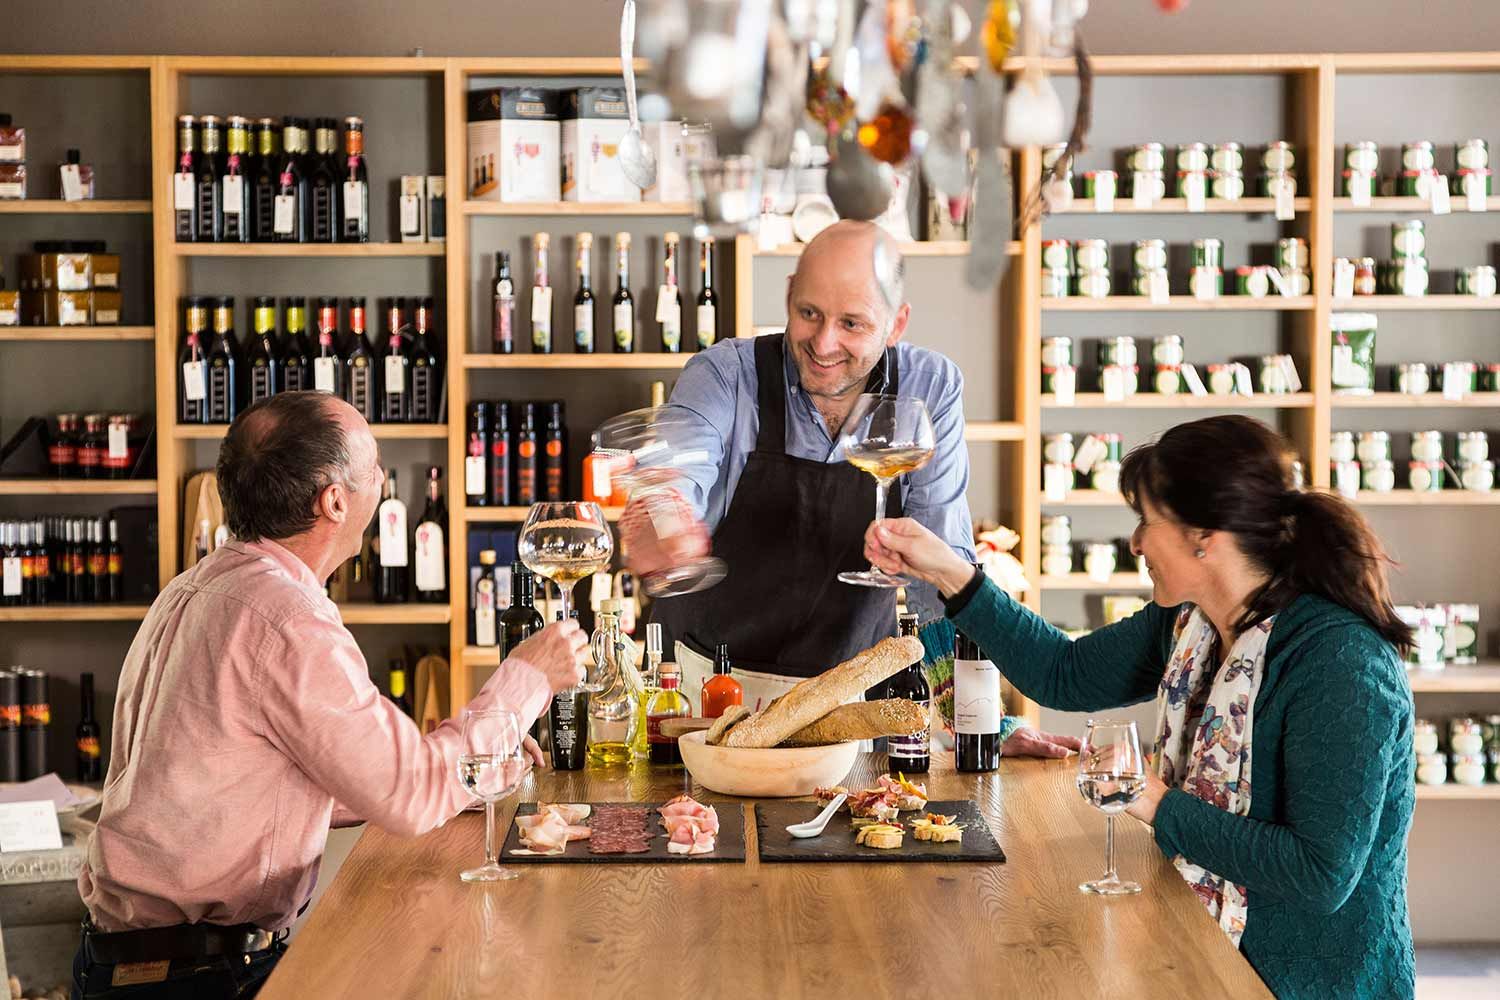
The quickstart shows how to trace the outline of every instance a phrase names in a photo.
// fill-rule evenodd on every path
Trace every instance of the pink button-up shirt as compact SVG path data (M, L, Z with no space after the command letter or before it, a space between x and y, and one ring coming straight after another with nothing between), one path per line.
M281 545L230 542L172 581L152 605L126 657L116 701L110 763L100 818L78 884L95 924L106 931L202 922L226 925L249 923L271 931L289 926L312 893L335 807L403 835L417 835L443 824L471 800L455 780L461 731L450 719L426 735L373 685L361 651L308 566ZM550 702L550 689L540 670L512 656L469 705L473 708L507 708L519 714L524 731Z

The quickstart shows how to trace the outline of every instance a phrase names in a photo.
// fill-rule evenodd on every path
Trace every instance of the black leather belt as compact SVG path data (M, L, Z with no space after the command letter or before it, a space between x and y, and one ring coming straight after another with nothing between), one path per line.
M84 935L91 959L96 962L113 964L151 962L167 960L191 960L210 957L248 955L264 951L286 938L288 931L270 932L248 924L225 926L206 924L187 924L110 933L101 932L88 921L84 922Z

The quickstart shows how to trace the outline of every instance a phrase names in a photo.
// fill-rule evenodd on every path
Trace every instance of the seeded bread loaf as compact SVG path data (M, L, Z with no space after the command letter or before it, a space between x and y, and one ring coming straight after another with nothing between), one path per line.
M869 702L857 702L841 706L822 718L788 737L781 745L790 747L826 745L854 740L866 740L886 736L902 736L919 732L928 725L928 715L918 703L903 699L887 699Z

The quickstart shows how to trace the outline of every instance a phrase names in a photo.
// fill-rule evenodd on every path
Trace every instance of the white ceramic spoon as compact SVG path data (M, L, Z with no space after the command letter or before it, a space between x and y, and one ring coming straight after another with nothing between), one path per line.
M823 811L814 819L808 822L786 826L787 832L795 838L812 838L821 834L834 814L846 800L847 794L841 793L825 807Z

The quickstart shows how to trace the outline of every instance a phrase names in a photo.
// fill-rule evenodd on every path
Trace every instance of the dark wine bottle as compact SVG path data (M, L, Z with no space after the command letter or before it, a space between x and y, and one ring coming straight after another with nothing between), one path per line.
M955 632L954 671L955 767L959 772L980 772L996 770L999 764L1001 744L1000 676L995 664L984 658L978 644L960 632Z
M214 301L213 334L206 356L208 403L207 423L230 424L237 414L240 399L239 386L239 366L240 350L234 328L235 299L225 296Z
M541 500L540 479L540 462L538 454L539 433L537 417L537 403L528 402L523 405L520 424L516 437L516 504L522 506L529 506Z
M252 226L251 205L252 189L249 176L251 135L249 119L239 116L230 116L227 120L225 171L222 178L223 239L228 242L250 242Z
M696 303L696 339L699 350L705 350L713 345L717 340L717 313L719 301L713 287L714 269L714 253L715 243L713 237L705 237L700 242L700 257L701 287Z
M308 182L307 175L310 165L307 161L308 141L307 120L287 117L283 122L283 150L275 194L273 198L272 239L281 242L307 242L309 234Z
M505 400L492 403L492 412L494 421L489 440L489 482L488 503L494 506L511 506L515 501L515 479L512 457L514 453L511 404Z
M401 423L410 421L410 405L411 359L406 321L406 300L396 297L388 300L384 311L384 326L379 377L380 420L386 423Z
M187 299L184 320L185 340L179 356L181 379L179 390L179 403L178 422L185 424L205 423L207 411L207 382L206 361L209 315L206 298L193 296Z
M277 312L275 298L267 296L258 296L253 301L253 334L247 346L245 364L248 374L249 395L247 400L250 405L273 396L283 389L282 353L277 340Z
M470 403L468 417L468 434L464 462L464 493L467 505L479 507L489 506L490 475L489 462L490 437L492 432L490 421L490 403L483 401Z
M282 345L281 391L301 391L313 389L312 352L307 337L307 319L306 300L300 297L282 299L285 321L285 335Z
M195 211L196 232L195 237L196 242L220 242L223 238L223 213L221 179L224 173L223 139L220 120L217 116L207 115L200 118L200 152L196 158L195 169L196 202Z
M123 555L119 540L118 520L111 518L108 523L107 569L108 579L106 600L111 603L117 603L123 601Z
M366 307L364 297L353 297L348 301L348 317L349 327L342 358L345 371L344 385L345 393L344 398L370 423L375 423L379 417L378 406L379 397L375 361L366 333Z
M560 502L566 499L568 492L568 464L567 431L564 413L564 402L553 401L547 404L547 416L542 440L543 499L548 502Z
M407 508L397 495L397 477L395 469L388 469L377 514L379 543L376 589L376 601L383 603L406 603L409 599L410 563L408 549Z
M271 242L274 238L274 200L278 190L281 167L280 133L273 118L257 119L255 130L255 154L253 163L251 205L252 217L252 238L258 242Z
M887 737L887 751L890 774L912 774L928 772L930 765L929 729L924 727L920 732L902 736ZM923 661L919 660L888 680L885 686L884 697L895 699L907 699L921 706L925 715L930 711L931 689L924 672ZM914 614L903 614L900 619L900 635L918 637L918 617Z
M80 720L75 732L75 744L77 751L77 780L84 783L97 783L103 780L101 729L95 717L94 673L83 673L80 678L81 706Z
M197 235L197 175L199 154L197 149L196 120L191 114L178 117L178 157L173 176L173 202L175 239L179 242L194 242Z
M442 491L442 469L437 466L429 466L427 473L426 503L414 531L415 563L415 588L417 601L427 603L448 603L447 559L445 540L448 515Z
M630 233L617 233L615 239L616 267L616 289L612 299L612 311L613 348L616 353L633 353L636 347L635 324L635 303L629 287L629 256L631 240Z
M520 643L543 628L544 622L534 605L534 576L523 563L517 562L511 566L511 598L509 606L499 617L499 652L501 661L511 654ZM541 721L539 717L532 725L531 736L541 742Z
M388 695L392 702L409 718L414 717L414 707L408 683L408 679L405 661L400 659L391 659L389 663L389 676Z
M414 333L410 341L410 399L408 405L408 419L415 423L441 423L442 376L443 372L436 344L434 327L435 305L432 297L423 297L415 303Z
M588 694L578 689L570 689L554 695L549 711L550 759L553 770L581 770L585 766L587 751ZM562 621L564 615L559 611L557 620Z
M594 322L595 300L591 286L592 234L580 233L577 237L575 272L576 289L574 301L574 350L579 353L593 353L595 349L595 326Z
M312 359L313 375L313 389L325 392L344 397L345 373L337 345L337 330L339 318L339 311L336 298L323 297L318 300L318 343Z
M369 238L369 194L368 167L364 149L364 123L361 117L352 116L344 118L344 139L345 155L339 175L341 186L339 239L343 242L367 242Z
M316 118L314 125L314 154L309 164L307 181L310 215L309 238L311 242L329 243L337 241L340 229L340 174L337 161L337 122L331 118Z
M494 353L511 354L514 349L515 289L511 273L510 256L507 251L496 252L495 265L495 277L492 293L492 349Z

